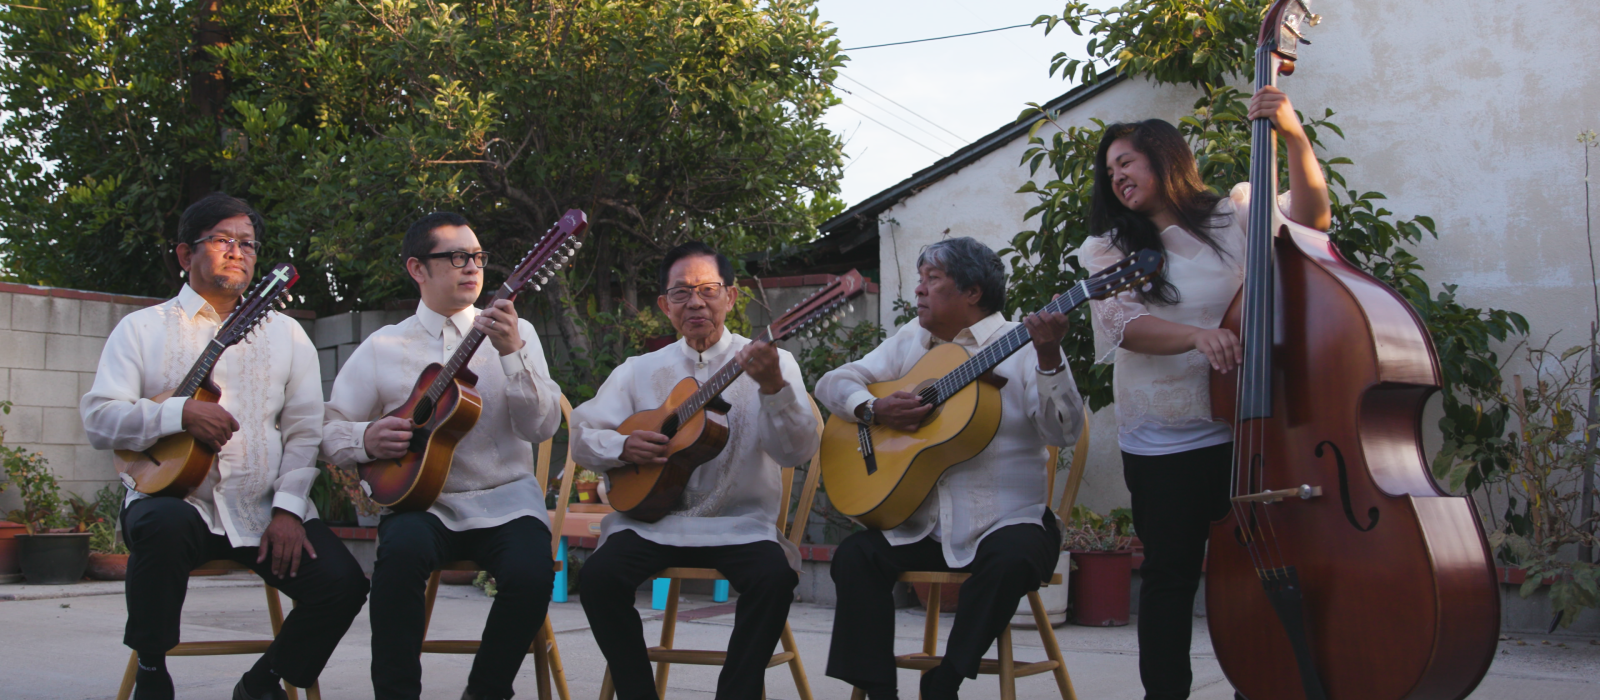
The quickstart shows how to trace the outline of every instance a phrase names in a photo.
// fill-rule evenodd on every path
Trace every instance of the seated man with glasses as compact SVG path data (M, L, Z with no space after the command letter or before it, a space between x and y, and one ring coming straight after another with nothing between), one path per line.
M258 324L250 344L233 346L220 356L211 377L222 393L218 403L176 398L152 400L177 387L249 288L261 248L264 220L247 203L217 192L194 202L179 218L176 257L188 280L173 300L135 312L120 321L106 342L92 389L80 401L83 423L91 444L98 449L147 450L164 436L184 432L218 448L215 467L196 491L186 497L128 492L121 515L124 537L131 552L125 589L128 615L124 643L138 654L134 699L169 700L176 693L165 663L166 653L179 643L181 614L190 573L202 562L227 558L249 567L297 603L271 645L231 691L234 699L285 697L280 678L298 687L311 687L367 598L368 583L357 561L319 516L308 495L318 475L316 456L322 433L322 390L316 348L296 320L272 312Z
M494 350L479 348L468 364L483 404L477 422L455 448L452 466L440 496L428 510L385 514L379 524L379 544L372 580L372 680L376 699L419 698L421 693L421 646L424 634L424 593L427 577L441 564L467 558L480 564L495 578L498 588L462 698L511 698L514 680L546 614L554 580L550 525L541 484L536 479L533 446L553 436L560 422L559 388L550 378L538 337L529 322L519 319L511 301L501 300L481 311L472 306L484 289L483 268L488 258L465 218L453 213L433 213L412 224L402 241L403 264L423 297L413 317L378 330L363 341L337 375L326 410L322 455L340 467L405 455L412 434L410 419L385 416L407 400L420 373L429 363L447 363L473 327L485 332Z
M620 700L656 698L640 616L635 608L635 589L662 569L672 566L716 568L740 594L727 657L717 685L717 699L755 700L763 696L764 672L781 634L798 580L799 552L776 528L782 493L781 469L807 460L817 449L816 423L797 363L789 352L733 334L723 323L737 298L731 261L702 242L689 242L668 251L661 264L659 306L682 337L678 342L646 355L631 357L612 373L593 398L573 411L571 448L576 461L586 467L606 471L632 464L666 463L668 437L644 430L624 435L615 429L632 414L661 406L679 380L691 376L703 383L728 362L736 360L745 371L721 396L727 403L728 438L721 454L695 469L674 511L650 524L615 512L603 520L599 547L589 556L580 572L581 601L598 645L606 659Z

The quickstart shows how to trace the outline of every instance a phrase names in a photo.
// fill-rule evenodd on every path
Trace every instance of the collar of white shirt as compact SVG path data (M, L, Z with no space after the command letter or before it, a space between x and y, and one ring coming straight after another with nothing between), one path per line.
M721 356L728 350L732 342L732 333L724 326L719 340L709 348L703 352L698 351L689 346L686 338L680 338L677 344L687 358L693 362L700 362L703 358L708 361L712 360Z
M469 306L453 315L447 317L431 309L423 302L419 302L416 317L423 327L434 337L441 337L445 321L451 322L461 336L465 336L470 329L478 311L477 307Z
M1006 324L1006 320L1002 313L995 312L974 324L961 330L951 342L960 345L970 347L980 347L986 345L1001 328ZM945 342L924 329L926 336L924 340L924 347L930 349L941 343Z
M187 318L192 319L206 309L211 308L208 301L188 285L184 283L177 297L178 304ZM220 318L213 307L212 314Z

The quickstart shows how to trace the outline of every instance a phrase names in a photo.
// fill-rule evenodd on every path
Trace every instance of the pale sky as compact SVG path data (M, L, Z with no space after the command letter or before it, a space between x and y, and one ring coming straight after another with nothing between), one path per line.
M1047 38L1038 26L937 41L843 52L849 57L836 84L844 104L830 109L824 122L845 141L846 166L840 196L850 207L1015 119L1028 102L1045 102L1068 91L1072 85L1049 75L1050 58L1060 51L1082 58L1084 40L1061 25ZM1060 0L817 0L820 18L835 24L843 48L928 38L1029 23L1041 14L1058 14L1066 4Z

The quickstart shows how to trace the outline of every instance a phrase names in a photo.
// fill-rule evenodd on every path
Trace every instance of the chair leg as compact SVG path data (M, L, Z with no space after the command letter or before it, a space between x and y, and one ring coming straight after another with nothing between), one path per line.
M865 700L865 691L858 687L853 687L852 695L851 696L851 700Z
M320 681L316 681L310 687L306 689L308 700L321 700L320 689Z
M536 636L531 646L534 659L537 692L540 700L551 700L551 683L546 628L541 627Z
M298 700L299 697L297 688L285 681L281 681L281 685L285 690L289 700Z
M560 700L570 700L570 692L565 675L557 641L548 615L544 623L544 635L548 642L548 662L550 666L550 671L555 683L556 692Z
M120 686L115 700L129 700L135 682L137 666L137 652L130 652L129 660Z
M433 611L442 571L435 571L431 574L426 588L425 597L425 614L423 630L423 637L425 641L427 637L427 631L431 623L431 616Z
M281 599L276 588L269 586L264 586L273 636L276 637L280 634L284 616L282 610Z
M1001 700L1015 700L1016 696L1015 687L1015 673L1012 641L1011 626L1008 624L1002 633L998 641L999 651L999 670L1000 696Z
M939 634L939 618L941 606L942 584L938 583L930 583L929 597L926 608L926 615L923 652L925 656L935 656L937 652L937 646Z
M781 637L781 642L785 651L795 655L788 663L796 685L798 695L801 700L812 700L812 693L792 630L786 620Z
M612 677L608 665L603 676L599 700L613 700L615 696L615 691Z
M1067 667L1040 595L1036 590L1028 594L1036 625L1048 659L1056 661L1057 665L1053 672L1063 700L1078 700Z
M669 583L668 596L664 613L661 640L660 646L664 649L672 649L676 623L681 582L675 578ZM664 700L670 668L670 664L664 661L657 662L656 675L656 683L658 700Z

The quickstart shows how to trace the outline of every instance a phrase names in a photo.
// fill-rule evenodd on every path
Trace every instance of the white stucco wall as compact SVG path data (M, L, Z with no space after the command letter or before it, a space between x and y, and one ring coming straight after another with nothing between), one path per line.
M1422 0L1406 3L1322 0L1314 7L1325 19L1308 34L1314 45L1302 47L1298 73L1279 80L1303 114L1319 115L1331 107L1348 140L1324 134L1328 154L1349 157L1356 163L1341 168L1351 186L1388 195L1386 207L1402 217L1429 215L1438 223L1439 237L1415 249L1434 288L1457 283L1463 304L1516 310L1529 318L1535 340L1559 331L1564 344L1580 343L1595 313L1584 225L1583 152L1576 140L1579 131L1600 128L1600 42L1592 41L1600 22L1600 3L1593 0ZM1022 218L1036 198L1015 192L1028 175L1020 160L1027 143L1020 138L891 207L879 217L883 318L892 322L894 299L913 297L916 253L925 245L946 236L972 236L999 250L1019 231L1036 227ZM1066 125L1086 125L1092 117L1109 122L1159 117L1170 120L1187 111L1197 94L1190 89L1129 80L1062 115ZM1105 410L1093 417L1090 464L1079 501L1099 511L1126 504L1113 418ZM1600 177L1600 150L1590 154Z

